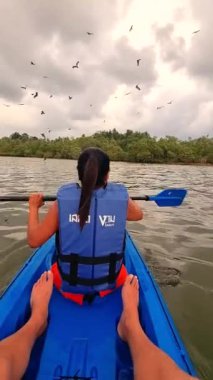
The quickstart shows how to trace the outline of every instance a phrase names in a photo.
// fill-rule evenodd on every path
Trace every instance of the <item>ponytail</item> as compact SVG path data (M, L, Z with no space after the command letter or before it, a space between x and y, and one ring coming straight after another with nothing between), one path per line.
M81 230L82 230L89 216L92 193L94 189L104 186L109 169L110 160L108 155L100 149L91 147L86 149L80 154L77 167L79 179L81 182L82 187L78 213L80 221L80 226Z
M96 186L98 175L98 162L96 157L92 155L88 158L88 159L85 165L84 170L83 176L81 180L82 184L81 195L78 213L79 214L80 222L80 227L82 230L88 218L89 214L91 201L92 193Z

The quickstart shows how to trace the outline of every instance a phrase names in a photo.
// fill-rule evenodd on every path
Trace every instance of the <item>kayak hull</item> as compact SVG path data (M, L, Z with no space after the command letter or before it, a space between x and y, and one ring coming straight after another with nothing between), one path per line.
M104 380L115 379L124 380L133 379L132 363L127 345L120 340L117 334L116 327L122 311L121 288L103 298L96 297L93 303L80 306L62 296L55 288L49 306L49 317L48 326L45 332L36 343L24 379L51 380L79 377ZM188 354L180 337L158 287L144 261L129 235L127 233L125 255L125 262L128 272L138 276L140 287L140 295L139 314L142 327L153 343L165 351L183 370L192 375L196 374ZM43 271L50 268L55 256L55 241L52 237L48 242L38 249L24 265L2 296L0 300L0 340L9 335L19 328L28 320L30 313L29 299L32 287Z

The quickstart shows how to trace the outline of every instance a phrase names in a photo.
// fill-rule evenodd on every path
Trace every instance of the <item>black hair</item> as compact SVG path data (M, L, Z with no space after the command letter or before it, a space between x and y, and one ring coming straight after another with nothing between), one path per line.
M105 152L98 148L91 148L86 149L80 154L77 167L79 179L82 185L80 201L79 208L78 212L80 220L80 228L82 229L88 218L90 208L92 193L96 187L100 187L105 185L105 178L108 173L110 169L110 161L109 157Z

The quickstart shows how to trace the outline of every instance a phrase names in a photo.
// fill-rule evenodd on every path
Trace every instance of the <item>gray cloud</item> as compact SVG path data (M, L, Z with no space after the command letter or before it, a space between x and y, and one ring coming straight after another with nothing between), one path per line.
M171 63L173 70L177 70L185 65L185 57L186 53L185 40L181 37L175 37L174 34L174 25L172 24L167 24L166 26L162 27L160 27L156 25L153 27L155 34L158 45L159 43L161 56L163 61L170 63Z
M142 49L138 50L132 48L128 43L127 37L123 37L118 41L110 55L103 65L103 68L106 73L111 76L114 76L118 82L126 84L133 87L138 83L142 83L148 87L153 86L157 79L158 75L155 66L155 54L154 47L146 47ZM136 66L136 59L141 58L139 67Z
M198 22L200 31L198 34L193 36L191 48L190 48L188 53L187 68L190 75L198 77L198 79L204 80L207 86L212 86L213 82L213 36L212 32L213 10L213 4L211 0L205 0L202 2L195 0L193 1L191 0L191 7L193 15Z
M191 30L191 42L189 47L187 48L183 37L178 37L174 35L175 28L175 24L168 24L162 28L155 24L154 29L156 40L160 48L160 53L163 61L170 63L173 70L184 68L187 70L190 76L195 77L199 80L205 80L208 82L213 80L213 43L212 24L213 4L211 0L205 0L202 2L199 0L191 0L190 3L192 13L195 19L195 24L194 29ZM178 9L175 13L175 22L184 19L184 9ZM193 34L193 31L200 29L199 34Z
M206 0L209 8L203 10L198 0L192 0L191 6L195 19L201 27L201 33L192 37L192 43L188 50L183 36L177 36L175 32L175 24L167 23L163 26L155 24L154 29L156 44L152 46L149 41L144 41L144 46L133 45L130 37L140 35L140 29L136 28L129 34L129 21L123 36L114 37L112 32L128 14L135 0L59 0L9 0L0 3L0 84L0 135L9 134L16 130L38 135L50 128L52 137L69 134L78 135L82 133L90 134L101 128L136 129L146 130L158 136L166 134L174 134L181 137L206 133L210 130L211 103L212 93L209 83L212 79L213 55L213 38L210 33L211 25L211 2ZM152 95L161 80L161 71L165 63L169 64L172 72L176 73L183 69L183 94L178 96L173 105L157 112L156 107L164 98L164 103L170 100L170 91L165 89L164 83L156 98ZM199 93L185 93L186 78L191 78L195 83L199 83ZM177 23L183 20L187 21L185 8L174 9L174 18ZM80 69L71 69L78 59ZM30 94L39 91L39 95L35 100ZM124 88L124 93L130 91L130 97L122 94L120 88ZM206 113L205 121L201 124L201 115ZM138 82L141 87L141 92L134 88ZM4 103L12 104L10 108L3 107ZM115 91L119 92L118 99L114 99ZM21 85L27 85L27 90L21 90ZM142 58L138 68L135 61ZM18 107L17 103L25 103L24 107ZM91 36L87 36L87 31L95 33ZM45 110L45 116L40 115L41 110ZM31 60L36 63L35 67L30 64ZM68 100L68 95L73 96L72 100ZM67 132L68 128L72 128L72 132ZM54 98L48 98L51 93ZM143 27L143 18L140 23Z

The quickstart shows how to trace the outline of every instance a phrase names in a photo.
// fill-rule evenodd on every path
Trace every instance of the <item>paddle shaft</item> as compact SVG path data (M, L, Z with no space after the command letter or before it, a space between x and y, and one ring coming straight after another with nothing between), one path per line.
M2 195L4 196L0 196L0 202L14 201L18 201L27 202L29 201L29 196L27 195L4 195L6 196ZM43 198L44 201L46 202L50 201L54 201L56 200L56 196L54 195L45 195ZM143 200L147 201L149 200L149 196L145 195L146 196L132 196L131 199L136 200Z
M131 196L131 199L136 200L154 201L159 207L176 207L181 205L187 193L187 190L183 189L166 189L155 195L135 196ZM15 201L29 202L29 195L2 195L4 196L0 196L0 202ZM56 200L56 195L46 195L42 197L44 201L52 201Z

